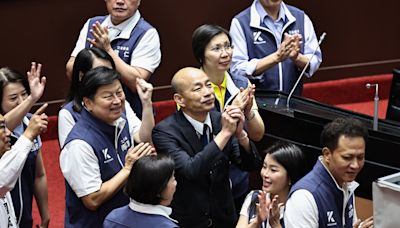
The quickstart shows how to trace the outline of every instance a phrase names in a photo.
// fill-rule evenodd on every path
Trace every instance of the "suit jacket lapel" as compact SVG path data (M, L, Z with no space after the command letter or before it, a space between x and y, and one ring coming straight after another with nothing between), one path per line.
M191 153L191 155L195 155L195 154L203 149L202 143L201 143L199 138L194 128L186 118L183 114L181 110L177 112L177 124L178 124L180 129L179 129L182 133L182 135L185 139L190 145L192 149L192 151L188 151L186 152Z

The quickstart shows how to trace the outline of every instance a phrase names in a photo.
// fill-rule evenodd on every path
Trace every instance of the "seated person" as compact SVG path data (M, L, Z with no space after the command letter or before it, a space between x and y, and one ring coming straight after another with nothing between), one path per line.
M371 217L362 222L357 220L354 191L358 187L358 183L354 181L358 174L364 166L366 140L368 136L367 128L358 119L348 118L338 118L324 126L321 136L322 155L318 159L312 170L295 184L291 189L288 198L284 217L285 227L290 228L345 227L345 228L360 227L373 227L373 221Z
M115 71L106 67L97 67L87 72L83 78L79 93L81 100L78 104L83 103L80 119L76 123L68 136L60 155L60 167L66 181L66 194L65 227L101 227L106 216L111 210L128 204L129 199L122 191L123 186L125 185L133 163L140 157L151 153L153 149L149 142L142 142L134 145L134 131L140 123L127 118L123 112L125 97L120 80L120 75ZM142 99L151 100L151 91L145 90Z
M18 139L12 147L11 146L10 136L11 132L6 128L4 117L0 114L0 206L0 227L18 227L12 200L10 192L14 187L21 173L27 158L34 144L33 142L36 137L47 129L48 120L47 115L43 113L48 104L45 104L36 111L33 115L27 127L22 135Z
M293 144L281 141L278 141L266 150L266 154L263 166L260 173L262 180L262 191L251 191L247 196L242 207L238 223L236 227L241 228L261 227L268 228L282 228L284 205L287 199L291 186L297 182L302 177L306 174L307 169L305 156L299 147Z
M175 93L173 97L176 103L180 106L180 110L176 112L156 125L153 131L153 139L157 152L161 154L167 154L174 158L175 164L175 176L178 183L175 195L171 205L173 209L171 217L179 221L179 226L192 228L203 227L234 227L237 221L234 204L229 181L229 163L233 163L243 170L253 170L260 166L261 161L254 145L249 139L244 128L244 115L238 107L228 106L223 113L212 111L215 103L213 90L210 80L203 71L192 67L187 67L178 71L174 76L171 83Z
M174 228L178 227L175 220L171 219L169 216L173 210L169 206L174 195L177 183L174 176L174 160L168 156L158 155L156 156L145 156L139 159L132 167L125 190L130 199L129 205L113 210L106 218L103 224L103 227L123 228L130 227Z

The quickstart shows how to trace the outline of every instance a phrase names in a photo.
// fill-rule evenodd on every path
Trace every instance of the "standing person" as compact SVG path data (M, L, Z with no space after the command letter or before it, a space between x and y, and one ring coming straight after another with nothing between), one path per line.
M157 228L178 228L177 222L168 216L173 212L169 206L173 198L176 188L177 183L174 176L174 162L172 158L162 155L146 156L139 159L132 167L125 190L126 194L130 197L130 201L129 205L113 210L106 218L102 227L106 228L146 227Z
M358 185L354 180L363 167L365 160L365 148L368 132L366 128L359 120L350 118L338 118L325 126L321 134L322 156L319 157L313 169L293 186L289 194L284 217L285 227L290 228L299 228L336 227L346 228L359 227L373 227L373 221L371 217L362 222L357 219L354 192Z
M254 0L252 5L237 15L232 19L230 31L232 38L232 42L235 47L233 54L232 64L231 69L233 74L245 76L249 78L257 87L275 91L282 91L288 93L291 91L301 72L306 65L315 49L317 48L316 54L311 60L310 64L305 73L306 77L311 77L316 71L322 61L322 56L311 20L303 11L297 8L286 4L281 0ZM296 89L294 95L302 95L302 82Z
M106 51L113 59L116 65L116 69L121 75L127 100L133 107L133 109L141 120L142 114L142 109L140 101L136 92L136 79L140 78L147 81L160 63L161 59L160 43L159 36L155 28L150 25L141 15L138 8L142 0L105 0L107 10L110 15L104 16L99 16L88 19L81 30L78 40L69 60L66 65L66 74L68 79L71 79L74 62L77 55L82 49L90 47L92 45Z
M178 183L172 204L173 212L171 217L179 221L179 226L192 228L203 227L234 227L237 220L229 179L229 163L232 162L242 169L247 170L256 169L260 163L258 152L244 130L244 116L240 109L234 106L228 106L223 113L212 111L215 102L213 90L210 80L203 71L192 67L188 67L180 70L174 75L171 84L175 92L174 97L175 102L180 106L180 110L156 125L153 131L153 139L157 152L167 154L174 158L175 164L175 176Z
M106 67L97 67L87 72L83 78L79 96L84 106L81 111L81 116L74 126L67 138L60 155L60 167L66 181L66 196L65 227L101 227L106 216L111 210L128 204L128 198L122 191L123 186L125 185L133 163L142 156L149 154L153 151L150 142L142 142L134 146L134 130L138 124L127 118L123 112L125 99L120 80L120 75L115 71ZM151 91L145 91L145 99L151 99Z
M33 146L24 165L21 175L20 175L14 188L11 192L13 203L17 218L17 224L22 228L33 226L32 209L33 196L35 197L42 220L41 225L43 227L48 227L50 217L48 207L48 197L47 178L44 165L42 158L41 141L39 136L33 140ZM10 112L30 97L30 90L28 81L26 77L17 71L10 68L5 67L0 69L0 96L1 94L0 107L1 113L4 115ZM21 120L18 125L12 132L12 138L17 139L22 135L29 124L32 114L28 113L25 113L25 117Z
M86 72L93 68L100 66L105 66L112 69L115 69L115 64L111 56L101 49L94 47L90 48L85 48L79 52L74 62L72 78L69 93L65 104L59 112L58 119L58 137L61 149L63 146L66 138L73 127L80 117L80 112L82 108L79 93L81 82ZM124 111L128 119L141 124L134 124L138 127L134 131L134 137L136 142L151 141L151 130L154 126L153 108L151 99L143 99L143 95L149 96L149 92L151 98L152 88L151 84L142 79L136 81L137 90L143 109L142 114L142 121L140 121L130 106L129 102L125 101L125 106ZM148 91L145 94L144 91Z
M194 32L192 38L192 46L193 52L202 69L209 78L215 93L215 109L222 113L226 107L231 104L240 106L245 116L245 128L249 134L249 138L254 141L260 141L264 135L264 123L258 111L257 105L254 99L254 87L249 83L247 78L240 76L230 75L228 71L230 66L233 48L228 31L219 26L206 24L197 28ZM232 182L232 191L235 201L235 206L238 213L245 197L248 192L249 180L249 176L248 172L242 171L232 164L230 167L230 178Z
M260 172L263 184L261 191L251 191L247 196L241 210L239 220L236 228L252 228L250 227L278 228L282 228L284 205L288 196L290 188L294 184L307 173L307 167L304 153L302 152L300 148L293 144L281 141L275 143L265 151L266 155L264 161L263 166ZM270 211L265 204L268 202L272 205Z
M17 181L20 176L28 156L31 152L32 147L35 147L33 142L37 137L37 136L47 129L48 120L47 115L43 113L48 104L45 104L33 114L28 126L23 133L17 140L14 145L11 146L11 141L10 137L11 133L6 127L4 118L0 113L0 206L0 227L5 227L18 228L18 226L14 208L12 198L9 192L13 189Z

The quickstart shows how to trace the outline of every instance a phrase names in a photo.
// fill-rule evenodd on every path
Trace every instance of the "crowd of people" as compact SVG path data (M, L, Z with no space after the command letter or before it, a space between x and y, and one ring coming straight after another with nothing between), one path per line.
M177 103L177 111L156 125L154 120L152 102L153 86L147 81L161 62L160 39L156 29L143 18L138 10L141 0L104 0L109 15L90 18L84 25L66 66L66 75L70 82L69 94L58 115L58 137L61 150L60 167L65 180L65 227L215 227L286 227L290 228L345 227L373 227L372 217L362 221L356 216L354 191L358 184L354 180L364 165L366 140L368 135L366 127L359 120L339 118L326 125L321 134L321 154L312 170L308 171L304 152L293 143L278 141L264 151L258 151L254 143L263 140L266 129L255 100L255 88L289 92L305 67L306 76L311 77L317 70L322 60L321 53L311 20L303 11L280 0L254 0L249 7L233 17L229 31L217 25L205 24L198 27L192 34L192 51L200 66L181 68L172 77L173 100ZM46 80L41 74L42 65L33 62L26 76L15 70L5 67L0 69L0 222L0 227L32 227L32 202L34 197L37 203L41 219L40 227L49 227L50 215L48 210L47 179L42 159L40 134L47 130L46 103L33 114L28 113L44 92ZM249 189L249 172L259 171L263 182L259 190ZM301 96L301 84L294 93Z

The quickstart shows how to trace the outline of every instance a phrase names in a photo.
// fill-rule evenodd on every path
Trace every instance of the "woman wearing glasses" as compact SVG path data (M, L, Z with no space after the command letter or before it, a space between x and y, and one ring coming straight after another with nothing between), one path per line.
M215 106L217 110L222 112L227 105L235 105L240 107L244 112L246 119L245 126L251 140L256 141L260 141L264 134L264 124L262 119L258 112L258 108L254 99L254 95L255 87L249 83L248 79L242 76L231 75L228 71L231 63L233 47L231 44L231 38L227 30L217 25L212 25L206 24L197 28L194 32L192 38L192 48L195 58L199 63L201 68L208 76L214 89L216 99ZM248 173L240 170L235 166L230 166L230 173L232 184L232 192L235 199L235 205L237 210L239 210L248 191Z

